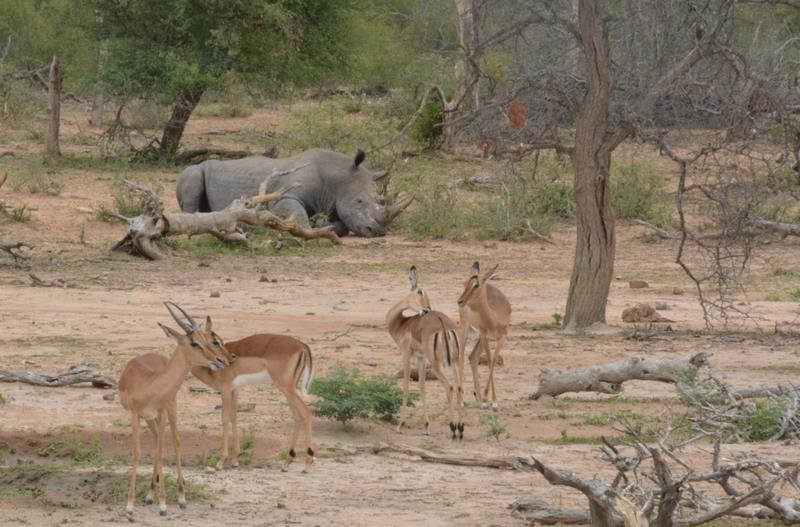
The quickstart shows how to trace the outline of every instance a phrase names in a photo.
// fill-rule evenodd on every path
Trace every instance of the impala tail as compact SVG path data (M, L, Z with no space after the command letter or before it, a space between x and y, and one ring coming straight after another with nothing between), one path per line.
M299 388L302 395L307 396L310 385L313 379L313 360L310 348L306 347L301 356L301 361L299 367L302 368L299 381Z
M445 325L443 320L439 318L440 323L442 327L442 332L437 334L434 338L434 346L435 348L440 336L444 343L444 355L442 363L445 370L449 373L452 371L452 366L454 358L454 354L451 348L451 340L452 338L455 345L455 354L458 354L458 340L456 332L453 330L448 330Z

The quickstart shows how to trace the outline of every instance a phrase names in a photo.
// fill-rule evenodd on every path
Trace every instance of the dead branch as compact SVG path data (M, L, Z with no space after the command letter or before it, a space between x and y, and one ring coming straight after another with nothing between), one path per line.
M800 224L791 224L771 221L760 219L756 219L753 223L758 229L779 234L784 237L791 236L800 236Z
M116 388L118 382L101 374L84 364L79 364L69 368L68 372L53 375L49 375L32 372L15 372L0 370L0 382L21 382L39 386L52 387L59 387L88 382L95 388Z
M409 446L401 445L395 445L384 443L380 443L370 448L372 454L379 454L387 452L392 452L420 458L423 461L440 464L473 467L480 467L509 470L516 470L515 460L508 458L491 458L471 457L451 455L444 455Z
M592 523L588 510L582 509L567 509L554 507L543 500L535 498L520 498L509 505L513 515L524 519L534 524L550 525L571 524L585 525Z
M254 154L246 150L230 150L222 148L208 147L203 147L189 150L184 150L177 154L174 159L175 164L195 164L212 158L219 159L238 159L256 154ZM257 155L273 158L277 155L277 149L274 145L262 153Z
M630 380L643 380L672 383L677 382L677 374L688 371L693 372L708 363L708 353L699 353L688 359L664 359L645 357L631 358L608 364L563 371L554 371L545 367L540 374L538 390L529 397L534 400L544 395L555 396L569 392L580 392L584 391L611 394L621 393L623 383Z
M342 243L339 238L330 228L304 228L291 221L282 219L267 210L256 208L252 200L236 200L223 210L205 213L163 213L164 206L157 194L151 190L126 180L126 184L149 197L151 204L144 213L134 218L127 218L115 213L115 217L128 223L128 231L125 236L113 246L111 250L121 250L134 254L138 254L152 260L162 259L163 255L158 247L157 242L166 236L210 234L224 241L248 242L246 235L237 224L259 225L286 232L306 240L324 238L336 244ZM265 196L258 196L256 202L261 203L280 198L281 192Z
M77 287L63 279L59 278L52 280L44 280L39 277L33 273L29 273L29 277L31 281L31 287L48 287L71 288Z
M650 229L654 231L654 232L659 238L667 240L679 238L679 234L675 232L668 231L641 219L633 219L632 221L637 224L641 225Z
M21 241L13 242L7 242L1 239L0 240L0 251L3 251L9 254L13 257L15 261L27 259L28 256L15 251L23 248L32 249L34 248L34 245L26 242Z

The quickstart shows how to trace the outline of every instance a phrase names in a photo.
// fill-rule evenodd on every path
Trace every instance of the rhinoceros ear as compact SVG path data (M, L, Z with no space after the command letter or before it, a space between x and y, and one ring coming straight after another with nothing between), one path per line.
M365 154L363 150L359 149L354 159L354 168L357 168L365 159Z

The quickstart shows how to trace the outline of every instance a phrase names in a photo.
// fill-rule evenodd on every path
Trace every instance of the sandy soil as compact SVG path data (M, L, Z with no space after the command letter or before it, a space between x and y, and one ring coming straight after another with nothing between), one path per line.
M345 431L337 422L315 419L313 444L319 456L310 474L301 474L299 462L287 473L279 472L279 457L288 439L291 412L279 393L268 387L245 387L239 401L255 404L255 410L240 414L240 424L255 440L252 465L218 472L203 468L220 445L218 397L187 390L199 381L190 378L178 396L188 480L210 492L210 499L193 501L185 512L169 502L171 523L201 526L235 522L240 525L523 525L506 508L518 497L535 495L566 506L584 503L578 494L548 486L541 477L529 474L427 464L404 456L347 453L380 440L472 455L531 455L586 476L607 474L594 444L558 444L561 437L594 439L613 430L584 424L585 417L626 410L654 416L678 402L671 386L633 381L619 397L582 395L541 402L529 401L540 369L589 365L630 356L688 357L699 351L711 352L714 371L737 388L799 381L797 340L771 330L797 327L797 302L765 300L767 293L784 293L799 286L780 277L800 275L800 244L790 241L765 248L753 267L753 278L744 302L754 319L736 333L704 333L700 310L690 285L675 264L672 242L644 243L641 228L620 224L616 271L608 306L609 323L621 325L621 310L638 302L665 302L673 331L642 342L621 337L571 338L533 325L551 322L553 313L563 313L573 249L574 228L563 226L556 233L557 244L482 242L412 242L394 235L378 240L347 239L343 248L275 257L236 255L198 259L179 252L161 262L150 262L104 251L124 230L76 209L111 203L109 176L64 169L65 190L57 197L23 194L4 187L0 199L35 207L32 223L0 223L0 235L36 243L29 270L0 259L0 369L56 372L82 362L116 378L129 358L147 351L170 352L169 344L155 323L169 321L161 302L172 299L197 315L211 314L220 333L229 340L257 332L285 332L308 342L314 352L317 377L339 361L369 374L393 374L400 358L384 326L384 313L406 292L408 266L416 264L435 307L457 318L456 301L472 260L501 263L498 284L513 304L513 326L496 379L501 408L497 419L508 430L497 439L488 437L484 411L469 403L465 442L450 443L441 388L432 382L428 391L433 420L431 437L423 435L420 409L412 409L410 428L401 435L385 424L358 422ZM0 407L0 524L52 525L66 523L93 525L122 522L128 470L129 418L116 400L104 400L107 392L86 387L42 389L22 384L0 384L5 404ZM753 451L783 458L800 457L798 445L763 444L729 447L727 455ZM70 466L66 444L99 445L99 460ZM202 119L189 130L196 138L209 130L238 129L230 120ZM29 271L44 279L63 278L71 288L31 288ZM161 524L155 505L137 507L137 520L144 524ZM147 174L170 190L176 169ZM648 280L649 289L629 289L628 280ZM54 461L60 470L34 474L30 464L51 468ZM153 446L144 440L145 464Z

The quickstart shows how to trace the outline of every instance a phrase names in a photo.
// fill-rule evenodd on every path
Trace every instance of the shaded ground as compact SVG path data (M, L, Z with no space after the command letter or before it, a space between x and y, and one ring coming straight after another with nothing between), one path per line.
M204 468L220 445L216 396L188 392L189 380L179 394L181 432L189 468L187 476L200 496L181 512L170 502L170 521L201 526L235 522L240 525L298 524L303 525L522 525L505 508L518 496L540 496L565 505L581 504L583 499L529 474L430 465L399 456L347 455L347 449L381 440L474 455L533 455L586 476L598 474L596 442L601 434L615 434L608 426L588 425L606 414L624 411L657 417L669 405L680 406L670 385L631 382L620 397L585 395L544 402L528 401L540 369L589 365L635 355L687 357L699 351L711 352L714 371L737 388L799 381L800 365L797 340L772 330L797 328L797 303L787 296L798 287L800 246L793 240L766 247L754 265L746 306L754 318L743 331L731 334L706 334L693 290L673 261L675 249L670 242L644 243L640 227L620 225L615 279L608 306L609 322L621 325L621 310L638 302L666 302L674 331L646 341L611 338L569 338L543 327L564 309L575 231L566 225L555 232L556 244L484 242L411 242L395 235L376 240L347 239L340 250L318 244L277 256L191 253L182 244L167 260L153 263L104 251L124 230L76 209L110 204L111 175L89 169L63 169L64 190L54 197L1 190L3 199L35 208L32 222L0 224L0 235L36 243L30 270L0 259L0 369L57 372L81 361L115 378L129 358L146 351L170 352L169 344L155 323L169 320L160 302L172 299L198 315L211 314L220 333L228 340L256 332L286 332L308 342L315 356L316 376L323 376L336 361L357 366L366 374L391 374L399 367L399 356L384 326L384 314L406 292L408 266L417 265L434 307L456 317L456 301L472 261L500 262L498 286L511 298L513 328L496 378L500 400L499 422L506 430L497 439L486 436L490 426L480 420L486 413L469 403L465 442L450 443L442 392L434 382L428 390L433 419L431 437L423 436L419 410L412 410L411 428L400 436L387 424L358 422L347 431L332 421L314 420L314 444L319 456L311 474L301 474L299 463L286 474L278 470L290 423L290 410L275 389L247 387L240 402L256 404L254 411L240 414L240 425L255 438L251 465L218 473ZM78 387L45 389L19 384L0 385L5 404L0 407L0 524L54 525L66 520L81 524L121 523L128 470L129 419L116 400L104 400L105 391ZM731 447L730 452L755 452L788 459L800 455L797 445L763 444ZM169 208L177 208L171 193L178 169L148 170L143 176L163 185ZM189 129L195 141L204 130L238 129L247 124L236 120L201 119ZM28 271L44 279L62 278L74 288L30 288ZM140 506L136 514L143 524L160 523L155 507ZM649 281L649 289L629 289L628 280ZM21 157L30 145L22 142L11 145Z

